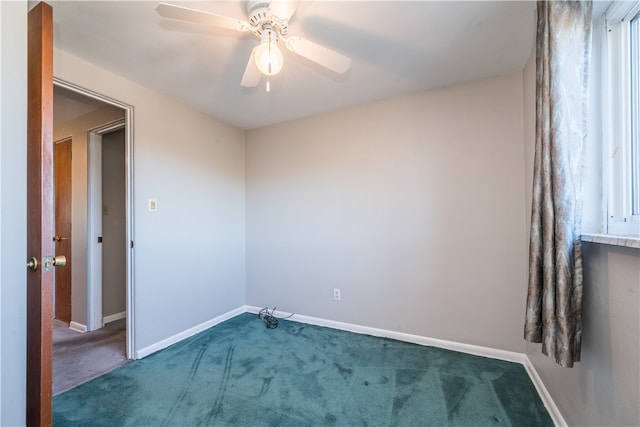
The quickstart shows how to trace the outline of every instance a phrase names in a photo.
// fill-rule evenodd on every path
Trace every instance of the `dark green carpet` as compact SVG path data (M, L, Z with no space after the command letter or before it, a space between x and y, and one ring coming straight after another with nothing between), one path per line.
M198 426L221 425L260 426L553 426L552 422L524 368L519 364L282 320L277 329L268 329L256 315L245 313L146 358L131 363L54 398L54 426Z

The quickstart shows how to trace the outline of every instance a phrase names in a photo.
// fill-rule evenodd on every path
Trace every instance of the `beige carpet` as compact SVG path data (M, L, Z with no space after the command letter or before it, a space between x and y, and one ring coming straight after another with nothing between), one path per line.
M100 330L84 333L80 333L69 329L68 324L54 319L53 334L53 396L57 395L99 376L127 363L126 354L126 326L125 319L110 323Z

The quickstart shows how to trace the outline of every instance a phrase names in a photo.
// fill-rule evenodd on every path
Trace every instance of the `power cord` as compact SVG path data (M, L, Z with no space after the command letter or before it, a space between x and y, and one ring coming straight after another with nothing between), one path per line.
M277 328L279 319L287 319L293 316L295 313L291 313L288 317L278 318L272 314L277 310L275 306L270 312L267 306L259 311L258 316L265 324L268 329L273 329Z

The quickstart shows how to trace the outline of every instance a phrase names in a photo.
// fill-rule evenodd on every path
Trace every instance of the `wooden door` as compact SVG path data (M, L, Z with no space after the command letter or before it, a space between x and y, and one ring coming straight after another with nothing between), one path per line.
M37 268L27 270L27 357L26 418L28 426L50 426L52 422L52 322L53 318L52 299L53 270L45 271L42 261L44 257L53 255L53 145L52 137L53 123L52 103L53 99L53 12L51 7L44 3L39 3L28 14L28 98L27 139L27 257L37 260Z
M56 255L65 255L67 260L65 268L56 268L55 273L55 318L67 323L71 321L71 203L71 174L72 140L68 139L56 143L54 151L55 223L55 234L54 241Z

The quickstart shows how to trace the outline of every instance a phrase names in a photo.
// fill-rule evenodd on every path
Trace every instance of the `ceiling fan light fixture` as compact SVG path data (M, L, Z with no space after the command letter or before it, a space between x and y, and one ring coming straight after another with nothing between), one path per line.
M283 56L281 51L277 45L277 37L275 31L269 28L264 28L261 37L261 42L255 52L255 62L257 67L264 75L271 76L277 74L282 69L283 63Z
M268 77L278 74L283 67L283 55L278 45L284 46L292 53L304 58L338 74L342 74L348 71L351 65L351 59L331 49L301 37L288 35L289 21L295 12L299 0L250 0L245 2L248 21L192 8L166 3L161 3L155 8L160 17L208 25L215 27L250 33L260 38L260 43L253 48L246 64L240 85L244 87L256 87L264 74ZM270 82L267 77L268 87Z

